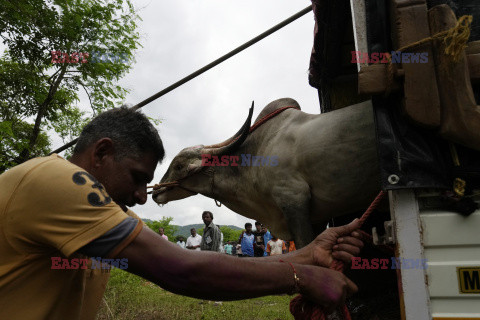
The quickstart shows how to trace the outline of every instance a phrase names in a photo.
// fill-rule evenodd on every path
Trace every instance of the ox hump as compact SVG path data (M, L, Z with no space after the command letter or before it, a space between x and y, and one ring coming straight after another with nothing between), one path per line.
M278 109L285 107L292 106L297 108L300 109L300 106L296 100L289 98L283 98L274 101L265 106L258 116L257 117L255 121L255 123L260 119L277 110Z

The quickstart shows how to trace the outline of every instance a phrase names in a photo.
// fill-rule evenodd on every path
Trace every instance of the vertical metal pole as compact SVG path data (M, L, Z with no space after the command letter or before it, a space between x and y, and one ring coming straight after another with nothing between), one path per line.
M352 18L353 30L355 46L355 50L364 53L368 53L367 33L366 10L365 5L365 1L351 0L350 1ZM362 67L368 66L368 63L357 63L357 71L360 72Z
M389 191L390 209L393 220L397 243L397 258L424 260L424 254L422 242L422 229L420 220L418 203L414 191L406 189L400 190ZM419 268L402 268L398 271L400 296L403 302L402 318L406 320L431 320L430 307L430 301L426 274L426 270Z

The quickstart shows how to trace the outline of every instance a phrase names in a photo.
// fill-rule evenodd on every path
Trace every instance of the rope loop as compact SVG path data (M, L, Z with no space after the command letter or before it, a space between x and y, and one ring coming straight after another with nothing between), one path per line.
M455 26L448 30L440 32L430 37L425 38L397 49L396 52L403 52L420 46L431 41L443 39L445 46L444 53L451 58L453 62L457 63L461 58L470 36L470 30L473 19L472 15L464 15L458 19ZM385 94L387 97L390 93L393 85L393 81L396 71L396 67L392 64L391 56L387 54L388 63L387 70L387 84Z
M323 309L305 298L301 294L291 300L290 305L290 313L294 316L295 320L325 320L326 316ZM365 212L359 219L360 227L364 224L365 220L369 217L380 202L387 193L382 190L376 197ZM334 259L331 264L329 268L338 271L343 272L346 266L342 261ZM346 305L342 306L343 318L345 320L352 320L348 309Z

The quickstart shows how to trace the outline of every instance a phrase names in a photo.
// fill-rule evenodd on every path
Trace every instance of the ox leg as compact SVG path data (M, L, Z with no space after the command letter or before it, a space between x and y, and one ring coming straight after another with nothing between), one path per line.
M272 192L276 203L283 213L285 217L297 249L304 247L312 241L315 237L315 236L309 215L310 210L310 188L305 182L297 183L293 183L289 181L283 185L278 185L273 187Z

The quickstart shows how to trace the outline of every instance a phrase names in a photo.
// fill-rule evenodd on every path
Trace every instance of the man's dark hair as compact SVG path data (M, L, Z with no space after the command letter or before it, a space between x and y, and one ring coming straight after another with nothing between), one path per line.
M209 214L212 220L213 220L213 214L209 211L204 211L202 214L202 218L205 214Z
M261 223L257 221L256 223L255 221L255 226L260 225L261 227L262 224Z
M157 157L159 162L163 160L165 153L162 141L157 131L148 119L143 113L124 107L120 107L103 112L96 117L88 124L84 128L74 149L74 154L83 152L91 145L100 139L105 138L109 138L113 140L115 151L115 159L119 160L125 157L130 157L139 158L143 154L147 152L151 152Z
M192 230L196 231L196 229L195 228L191 228L190 231L194 231Z
M245 229L248 227L252 227L252 224L250 223L245 223Z

